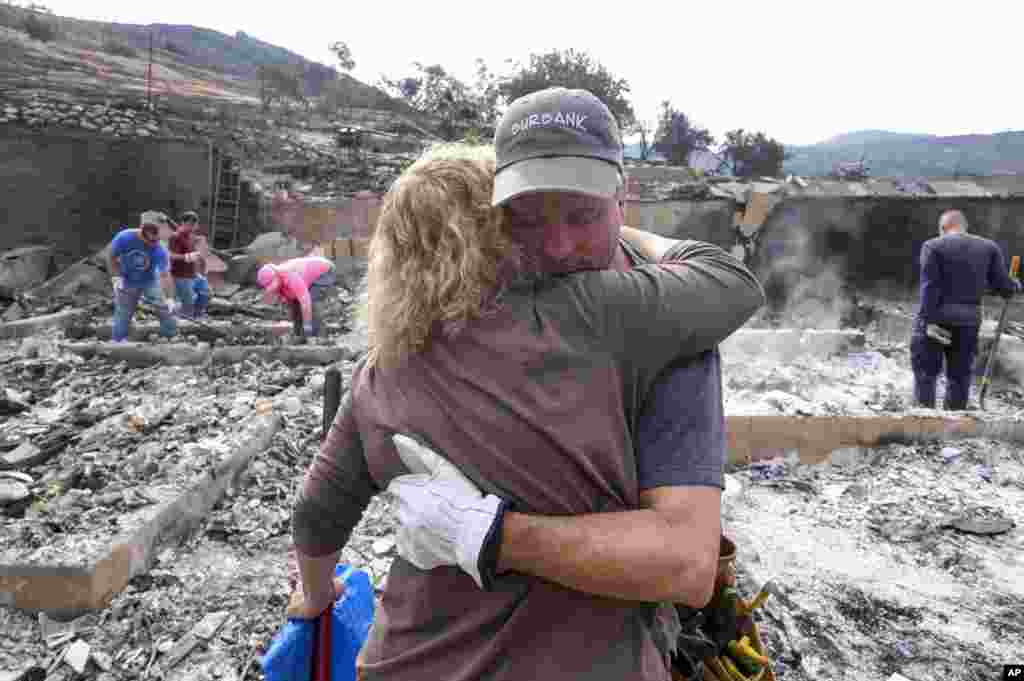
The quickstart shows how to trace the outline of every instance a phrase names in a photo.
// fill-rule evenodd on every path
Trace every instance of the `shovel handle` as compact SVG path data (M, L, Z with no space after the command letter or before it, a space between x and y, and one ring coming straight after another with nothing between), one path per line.
M1011 258L1010 276L1015 279L1018 278L1019 273L1020 269L1021 260L1021 256L1016 255Z

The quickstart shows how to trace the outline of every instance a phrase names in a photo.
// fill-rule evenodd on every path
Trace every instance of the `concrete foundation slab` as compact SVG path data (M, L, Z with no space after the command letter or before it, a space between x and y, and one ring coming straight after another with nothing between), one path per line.
M31 611L42 611L59 618L75 617L87 611L104 608L115 594L121 591L131 578L146 571L155 559L158 548L169 542L182 539L195 530L204 518L231 485L235 484L251 459L266 448L282 424L282 417L276 413L256 415L245 427L244 445L220 463L208 477L159 509L153 518L135 531L114 541L107 554L87 567L19 564L0 565L0 604Z
M277 360L289 365L328 365L353 358L356 352L343 345L320 346L316 345L294 346L268 345L246 345L212 348L207 344L196 345L184 344L112 343L99 342L95 343L63 343L60 348L86 358L102 357L116 362L125 361L131 367L148 366L163 363L172 366L182 366L210 364L235 364L251 358L266 362Z
M84 310L73 309L51 314L43 315L0 324L0 340L19 339L50 330L69 327L86 319L89 313Z
M753 461L797 455L802 463L819 463L829 458L831 452L852 447L877 447L896 442L943 440L982 437L1012 442L1024 442L1024 422L1010 421L990 421L968 416L943 416L923 414L858 417L838 417L763 415L752 416L732 415L727 417L728 457L731 464L744 465Z
M178 336L183 337L192 336L205 341L241 339L253 339L268 342L292 334L291 322L262 322L238 324L213 323L199 324L181 318L178 322ZM67 337L78 340L91 339L110 341L113 329L107 324L100 325L78 323L69 327L66 332ZM159 323L147 322L132 325L128 337L133 341L147 341L150 337L159 335ZM321 333L325 335L334 335L347 332L348 328L338 324L323 324Z

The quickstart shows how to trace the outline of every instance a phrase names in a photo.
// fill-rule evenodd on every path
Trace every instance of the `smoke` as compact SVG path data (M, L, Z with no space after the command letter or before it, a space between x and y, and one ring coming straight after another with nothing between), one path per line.
M1003 370L1007 378L1012 380L1019 385L1024 385L1024 343L1018 339L1004 336L1000 341L997 357L999 368Z
M768 297L768 312L779 325L794 328L828 330L841 328L846 320L850 319L857 307L856 295L846 279L847 256L852 238L846 230L836 230L839 220L815 221L814 229L805 223L798 207L784 211L779 220L773 220L763 228L765 232L760 238L757 268Z

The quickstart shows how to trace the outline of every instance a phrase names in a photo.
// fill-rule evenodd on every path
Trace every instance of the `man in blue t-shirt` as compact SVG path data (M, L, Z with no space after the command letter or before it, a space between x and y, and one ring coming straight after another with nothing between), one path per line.
M142 214L139 229L124 229L116 235L111 245L109 265L113 284L115 308L113 321L112 338L115 342L127 340L132 319L140 299L144 298L155 307L160 319L160 336L168 338L173 337L178 331L174 315L177 305L173 293L173 285L169 272L170 259L167 250L159 243L160 227L164 217L160 213L149 211Z

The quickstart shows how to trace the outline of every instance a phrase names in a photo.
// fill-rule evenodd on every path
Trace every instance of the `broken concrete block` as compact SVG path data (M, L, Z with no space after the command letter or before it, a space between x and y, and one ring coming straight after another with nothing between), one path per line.
M110 295L112 290L109 275L97 267L86 262L73 265L57 276L27 291L25 296L38 300L43 300L55 297L71 297L87 293Z
M246 254L255 257L261 265L270 262L282 262L288 259L305 256L308 250L295 238L280 232L269 232L260 235L249 244L245 250Z
M102 671L107 672L111 671L113 664L113 659L109 654L99 651L92 651L91 658L93 661Z
M5 506L18 503L31 497L31 492L28 486L24 483L16 480L5 478L0 478L0 506Z
M0 681L42 681L46 676L46 669L42 667L34 665L30 665L19 670L13 671L0 671Z
M77 640L67 650L64 657L64 661L75 670L77 674L84 674L90 655L90 648L89 644L81 640Z
M9 322L16 321L25 317L25 310L17 303L13 303L8 307L0 318L0 321L5 322Z
M199 644L212 638L228 618L229 614L225 610L208 614L198 623L194 626L191 632L177 641L167 654L165 668L169 669L175 666L191 653Z
M0 295L9 296L40 284L46 281L53 259L53 248L49 246L31 246L0 253Z

